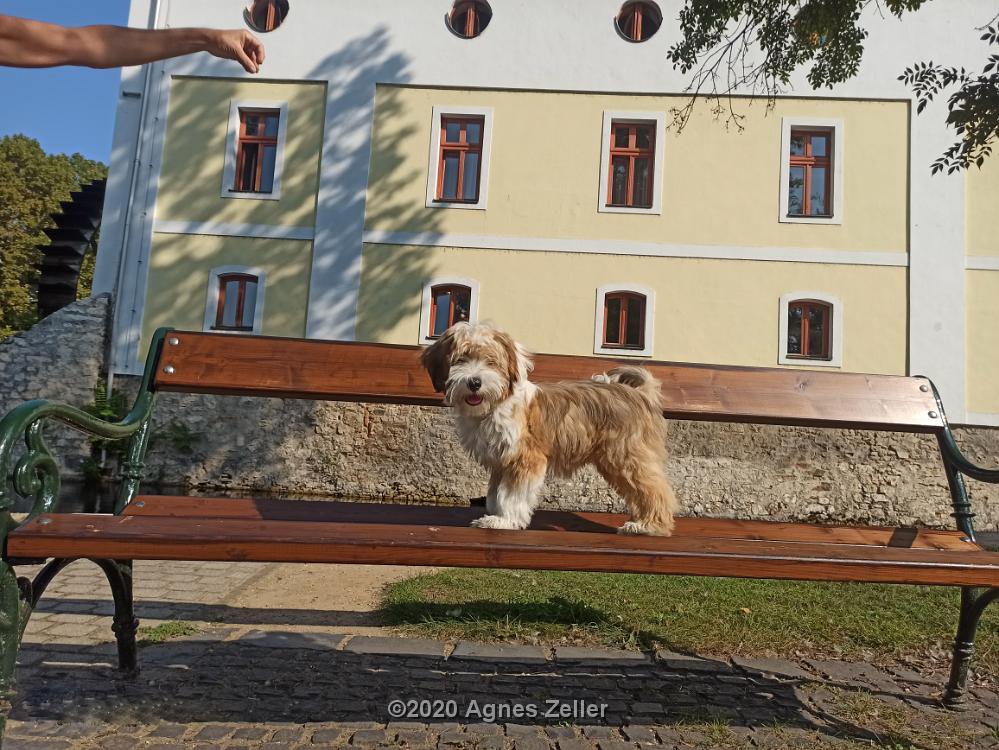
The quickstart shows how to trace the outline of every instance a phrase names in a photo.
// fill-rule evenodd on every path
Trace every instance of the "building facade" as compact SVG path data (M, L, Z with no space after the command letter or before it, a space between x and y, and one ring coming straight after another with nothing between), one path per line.
M259 77L246 76L236 64L201 55L124 71L95 288L116 293L113 361L116 372L137 373L152 331L160 326L408 344L426 343L456 319L494 320L534 351L694 362L932 376L954 422L999 426L999 161L965 174L930 176L929 164L954 140L939 102L917 116L910 92L895 78L906 66L926 57L976 67L987 52L968 43L990 14L987 1L928 6L902 21L873 19L860 74L832 91L814 92L801 80L773 103L736 97L742 128L727 128L701 100L683 131L672 127L675 112L686 105L688 77L672 69L664 53L676 36L677 2L467 0L372 0L363 4L301 0L251 4L246 22L278 28L264 34L268 58ZM243 1L133 0L131 25L232 27L245 21Z

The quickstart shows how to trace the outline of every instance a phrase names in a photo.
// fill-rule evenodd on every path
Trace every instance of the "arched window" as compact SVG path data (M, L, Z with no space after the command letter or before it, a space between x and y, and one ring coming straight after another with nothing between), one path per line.
M822 293L812 292L799 292L782 296L780 303L780 317L779 364L802 364L839 367L842 363L842 348L843 318L842 305L838 299Z
M418 342L425 344L432 343L450 327L456 323L464 321L475 323L478 319L479 285L475 279L453 276L432 278L423 288Z
M645 348L645 322L647 301L645 295L633 292L615 292L604 295L604 316L602 346L609 348L635 349L640 350Z
M214 330L252 331L258 282L258 277L248 274L233 273L218 276L219 288Z
M653 357L654 335L653 331L655 299L655 290L629 282L603 285L596 290L596 299L594 333L594 353L619 356Z
M223 266L211 270L209 277L204 322L204 331L261 333L266 273L261 269L242 266Z
M254 0L244 12L244 19L248 26L255 31L263 33L273 31L283 23L289 11L289 0Z
M476 37L484 31L492 18L492 11L489 3L484 0L457 0L447 17L447 22L450 30L458 36L468 39Z
M617 30L626 39L633 42L643 42L652 37L659 29L662 23L662 14L656 3L644 1L625 2L616 19Z
M810 300L792 300L788 306L788 315L787 356L808 359L830 360L831 355L832 304Z

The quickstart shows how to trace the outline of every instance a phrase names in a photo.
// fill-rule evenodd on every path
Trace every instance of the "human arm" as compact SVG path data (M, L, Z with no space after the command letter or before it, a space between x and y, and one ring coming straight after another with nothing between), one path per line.
M224 30L197 28L147 30L105 25L70 28L42 22L0 15L0 65L19 67L47 67L63 65L75 65L96 68L106 68L135 65L197 52L206 51L218 57L238 61L249 73L257 73L264 59L264 45L247 30Z

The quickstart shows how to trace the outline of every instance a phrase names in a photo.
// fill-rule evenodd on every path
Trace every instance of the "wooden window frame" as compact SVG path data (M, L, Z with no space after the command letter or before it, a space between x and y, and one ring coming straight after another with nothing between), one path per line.
M653 209L654 197L656 163L655 158L657 142L656 133L657 129L655 123L648 122L632 122L612 119L610 129L606 206L613 208ZM649 205L639 205L634 203L634 195L635 181L634 176L636 159L649 158L647 193L649 197ZM627 194L625 203L613 203L614 161L617 157L628 157ZM646 149L637 147L637 135L641 127L650 130L650 147ZM623 127L629 128L628 147L616 147L616 130Z
M648 40L657 33L662 24L662 14L660 9L653 3L642 0L631 0L623 5L615 20L618 31L626 41L640 43ZM643 39L642 33L647 12L658 16L659 25L649 36ZM630 12L632 19L632 31L628 34L620 20Z
M832 218L835 214L835 208L833 190L833 166L835 151L835 132L830 130L801 127L791 127L788 145L788 178L789 189L788 204L785 208L790 218ZM825 193L828 212L820 214L811 214L811 201L812 171L816 168L825 168ZM790 214L790 170L797 167L803 168L804 176L802 213ZM812 151L812 139L816 136L824 137L827 142L826 156L813 156ZM802 155L790 154L791 142L797 137L804 137L805 153Z
M234 281L239 282L236 312L236 321L245 322L245 307L247 284L251 282L256 284L258 291L261 283L258 276L243 272L227 272L217 275L216 280L218 291L218 301L216 307L215 322L210 329L218 331L245 332L253 332L255 321L251 320L249 325L227 326L223 324L226 298L226 288L229 282ZM254 308L256 308L257 301L255 292Z
M482 0L457 0L448 15L448 24L451 31L458 36L464 39L472 39L482 34L485 29L481 26L476 32L476 22L483 7L489 10L489 19L491 20L492 13L490 5ZM467 10L464 29L459 29L455 24L455 17L462 12Z
M486 135L486 118L482 115L442 115L440 119L439 132L439 144L437 174L437 184L434 201L443 204L462 204L471 205L478 204L481 196L481 182L483 170L483 146ZM459 152L459 163L455 198L443 198L445 171L445 152ZM475 197L471 199L458 197L464 193L464 171L466 158L471 152L479 155L479 167L476 174ZM466 127L470 123L478 123L480 127L479 144L468 144ZM459 142L446 141L447 124L455 122L459 123Z
M432 335L437 309L434 292L445 288L467 290L469 295L468 322L475 323L478 319L478 310L480 287L478 281L472 278L455 276L442 276L427 280L422 289L421 295L420 316L417 343L424 344L432 344L439 338ZM449 323L454 324L453 310L449 310Z
M249 108L239 108L239 129L237 135L237 149L235 165L235 180L232 191L237 193L269 195L273 192L277 174L271 174L271 191L264 191L260 189L263 171L263 151L265 146L273 146L275 150L275 159L274 172L278 172L277 151L279 147L279 138L281 130L281 111L277 109ZM246 135L246 121L248 117L253 115L264 117L273 117L277 119L277 125L278 133L273 136L256 135L256 136ZM249 188L241 184L246 155L246 145L257 144L257 168L254 177L253 185Z
M833 338L832 334L834 314L834 304L825 301L806 299L796 299L788 302L787 313L789 318L791 308L797 306L802 307L801 336L801 353L794 354L788 351L787 340L784 344L786 358L794 360L817 361L830 362L833 357ZM809 345L809 324L808 316L811 309L822 309L825 314L825 321L822 346L824 354L820 356L812 354L808 351ZM790 319L787 325L790 329Z
M617 291L604 294L603 311L603 321L601 343L601 348L642 351L647 348L645 337L648 298L640 292L626 291ZM640 300L642 307L640 316L641 320L639 329L640 341L638 345L623 343L608 342L607 337L608 310L609 302L616 299L621 301L619 316L619 332L622 339L626 338L625 333L628 319L627 302L633 299Z

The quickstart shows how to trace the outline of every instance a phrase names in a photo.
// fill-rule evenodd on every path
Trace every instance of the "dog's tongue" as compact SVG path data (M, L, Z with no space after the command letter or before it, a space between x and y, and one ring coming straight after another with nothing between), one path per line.
M483 399L480 395L474 394L465 397L466 403L473 406L481 404Z

